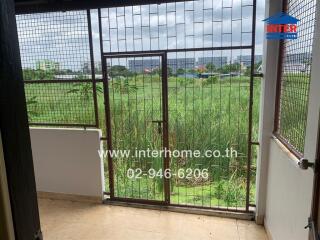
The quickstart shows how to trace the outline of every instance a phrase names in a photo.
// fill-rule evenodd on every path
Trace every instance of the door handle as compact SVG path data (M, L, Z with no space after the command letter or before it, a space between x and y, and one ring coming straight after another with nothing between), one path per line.
M158 133L161 134L162 132L162 126L161 126L163 122L162 120L154 120L151 122L159 124L158 125Z
M310 168L314 169L315 165L314 163L308 161L310 160L303 158L301 158L298 163L298 164L300 168L300 169L304 170L308 170L306 169Z

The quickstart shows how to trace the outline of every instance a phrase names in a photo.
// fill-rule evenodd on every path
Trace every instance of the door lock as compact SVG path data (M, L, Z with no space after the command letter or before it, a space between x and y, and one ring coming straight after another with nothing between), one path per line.
M314 169L315 164L311 162L308 161L310 160L303 158L301 158L298 163L298 164L300 168L300 169L304 170L308 170L306 169L310 168Z
M162 132L162 125L163 121L159 120L155 120L151 122L159 124L158 125L158 133L161 134Z

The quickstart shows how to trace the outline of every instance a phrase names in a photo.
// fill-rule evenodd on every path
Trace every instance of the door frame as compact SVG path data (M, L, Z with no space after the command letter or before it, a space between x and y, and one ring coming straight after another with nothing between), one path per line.
M106 121L105 119L106 127L106 139L108 151L107 153L107 157L109 177L110 200L114 200L130 202L147 204L166 205L170 205L170 179L163 178L164 190L164 201L131 198L115 197L114 190L114 174L113 161L112 157L110 153L113 149L112 138L111 115L110 106L110 96L109 89L108 72L107 59L117 58L140 57L160 57L161 62L162 96L162 143L163 149L169 149L168 118L168 94L167 59L167 54L164 50L164 52L142 52L123 54L124 53L116 54L102 54L103 61L102 62L103 81L104 97L105 111ZM163 159L163 169L170 169L170 158L167 153Z
M319 210L320 200L320 174L319 170L320 162L320 123L318 129L317 147L316 158L314 164L314 169L313 190L312 195L311 212L310 217L308 221L308 226L310 231L309 234L311 238L311 239L315 240L319 239L319 227L320 214Z

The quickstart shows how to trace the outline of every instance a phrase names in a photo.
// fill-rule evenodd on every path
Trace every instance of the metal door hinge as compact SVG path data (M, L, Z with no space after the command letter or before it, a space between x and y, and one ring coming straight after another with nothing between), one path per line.
M43 236L41 230L37 230L39 231L35 234L34 239L35 240L43 240Z
M258 77L263 78L264 77L263 73L255 73L254 72L253 77Z
M313 222L311 218L308 218L308 224L303 228L305 229L309 229L307 228L312 229L313 225Z
M320 240L320 236L319 235L316 231L317 231L315 227L315 225L313 220L310 216L308 219L308 224L303 228L308 229L309 229L310 232L313 240Z

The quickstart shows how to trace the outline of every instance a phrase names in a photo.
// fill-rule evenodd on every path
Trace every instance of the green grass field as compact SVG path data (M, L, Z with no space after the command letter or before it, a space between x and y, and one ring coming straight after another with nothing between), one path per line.
M171 178L171 202L177 204L185 204L201 206L245 207L246 187L249 95L249 78L243 76L229 78L223 80L189 79L170 77L168 81L169 149L186 150L218 150L222 152L227 148L232 148L238 151L238 156L231 158L197 158L171 157L170 164L173 173L179 169L196 168L209 170L209 179L200 178L180 179L176 177ZM154 75L138 75L128 78L113 78L109 85L113 143L113 148L121 150L128 149L162 149L162 129L155 121L162 120L162 86L158 76ZM26 84L26 89L29 117L30 122L68 123L89 124L94 123L94 113L91 84L82 83L53 83L39 84ZM157 200L163 200L163 180L159 178L152 179L145 177L134 180L127 179L127 168L140 168L146 173L151 167L157 170L163 167L163 158L126 159L121 157L114 159L115 179L115 195L119 197L138 198ZM253 126L253 140L257 140L258 128L258 113L260 94L260 79L254 79ZM100 92L102 85L98 83L98 101L100 126L105 135L104 101L103 96ZM252 155L252 166L250 200L254 203L255 179L255 161L256 155L255 150ZM106 191L108 191L108 174L106 169Z

